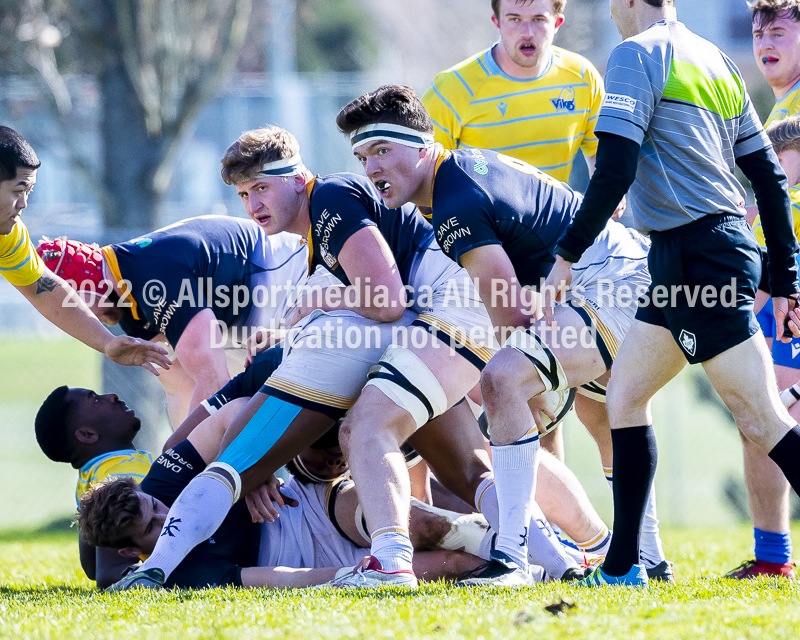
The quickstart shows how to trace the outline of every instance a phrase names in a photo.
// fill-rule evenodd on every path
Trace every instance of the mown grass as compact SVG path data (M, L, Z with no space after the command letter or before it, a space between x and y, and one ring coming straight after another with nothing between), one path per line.
M413 593L379 592L363 594L299 591L218 589L193 592L141 592L109 595L96 592L78 569L74 533L35 535L6 533L0 540L0 638L71 638L158 639L341 638L622 638L626 640L658 638L797 638L800 633L800 586L794 581L762 580L744 583L714 577L745 558L751 543L748 529L741 527L733 529L669 530L664 534L670 557L675 561L680 583L675 586L654 585L646 590L617 589L583 590L559 584L547 584L520 591L461 589L441 584L428 585ZM578 605L565 615L552 615L544 607L565 598Z

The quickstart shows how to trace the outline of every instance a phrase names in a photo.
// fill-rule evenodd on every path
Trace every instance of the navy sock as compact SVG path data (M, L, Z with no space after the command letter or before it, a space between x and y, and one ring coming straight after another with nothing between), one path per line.
M641 529L650 488L655 474L657 459L657 446L654 432L651 425L612 430L614 469L613 493L614 497L614 520L613 533L608 553L602 567L606 575L618 577L627 574L635 563L639 563L639 546Z
M779 466L788 481L796 493L800 494L800 425L795 425L795 427L784 436L769 453L769 457Z
M755 556L757 560L770 563L783 564L790 562L792 554L792 541L790 532L768 532L754 527L755 549Z

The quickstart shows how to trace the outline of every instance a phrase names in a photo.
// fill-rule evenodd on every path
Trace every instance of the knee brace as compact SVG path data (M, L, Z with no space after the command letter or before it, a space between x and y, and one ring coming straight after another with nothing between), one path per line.
M568 388L567 378L562 366L558 359L534 332L525 330L517 330L509 336L505 344L521 352L533 363L545 388L545 393L552 391L560 391Z
M577 388L577 393L596 401L605 404L606 402L606 387L596 381L592 381Z
M390 345L383 354L378 364L372 367L369 372L367 386L371 385L377 387L396 404L410 413L414 420L418 429L429 421L443 413L447 408L446 394L438 380L428 367L412 351L397 345Z
M226 472L232 478L233 484L231 488L233 496L232 502L235 503L239 500L241 493L241 480L238 472L230 465L223 462L216 461L209 464L201 475L204 475L215 478L227 486L231 485L225 476L220 474L217 470Z

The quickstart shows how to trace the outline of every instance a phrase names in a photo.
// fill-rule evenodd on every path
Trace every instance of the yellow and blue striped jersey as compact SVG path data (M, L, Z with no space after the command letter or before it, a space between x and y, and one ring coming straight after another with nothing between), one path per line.
M39 280L45 270L45 266L35 250L26 227L21 221L17 221L10 234L0 236L0 272L8 282L15 286L27 286Z
M446 149L467 148L489 149L517 158L535 166L559 180L567 182L574 159L579 149L588 156L596 155L597 145L594 128L603 98L603 81L595 66L579 55L554 46L551 62L543 74L533 79L517 79L503 72L494 59L491 48L472 57L439 74L423 97L423 102L433 121L435 137Z
M781 100L777 101L765 123L765 128L774 123L795 115L800 114L800 80ZM792 205L793 224L796 237L800 238L800 184L789 187L789 193ZM757 216L753 223L753 230L760 247L766 247L760 216Z
M92 485L109 478L126 476L134 479L137 483L142 481L147 474L153 462L153 456L148 452L136 450L119 450L106 453L91 459L80 468L78 481L76 489L76 501L79 507L81 495L90 489Z

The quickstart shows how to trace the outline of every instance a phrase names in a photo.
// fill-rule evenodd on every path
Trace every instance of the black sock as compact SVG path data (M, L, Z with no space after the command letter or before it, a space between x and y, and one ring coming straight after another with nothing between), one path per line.
M800 494L800 425L797 425L783 437L769 453L769 457L779 466L788 481L796 493Z
M602 567L605 574L617 577L627 574L634 564L639 564L639 548L640 534L648 496L655 473L657 461L657 445L652 425L643 426L612 430L614 477L613 485L614 511L613 533L608 553Z

